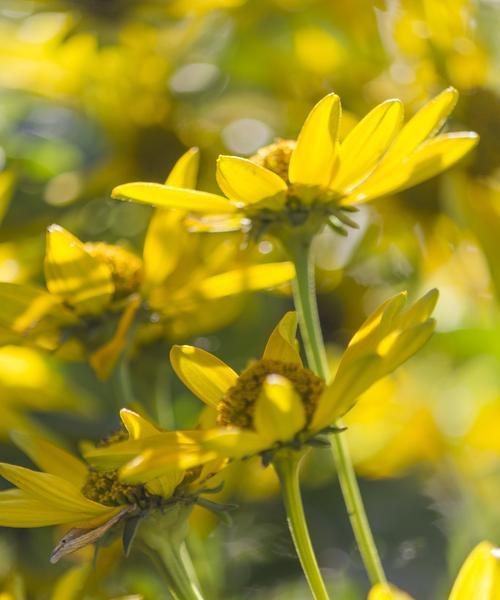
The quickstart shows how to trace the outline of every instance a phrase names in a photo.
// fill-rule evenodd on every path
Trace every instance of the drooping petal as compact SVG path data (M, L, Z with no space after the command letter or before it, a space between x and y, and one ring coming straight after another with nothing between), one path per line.
M404 126L384 157L383 162L379 167L386 169L396 162L401 162L402 158L409 156L421 143L438 132L455 106L458 98L458 91L452 87L449 87L424 105Z
M300 397L295 390L292 383L283 376L276 374L272 374L267 377L263 385L255 406L255 410L253 420L256 432L266 440L270 446L279 441L283 442L290 441L306 425L306 417L304 405Z
M252 205L266 201L266 206L279 208L285 203L287 186L284 180L275 173L247 159L238 157L220 155L217 161L217 169L216 174L218 185L227 197L238 205L243 206Z
M497 600L500 596L500 549L494 547L489 541L483 541L475 547L462 566L454 584L448 600L471 600L476 598L479 600Z
M195 188L199 169L199 149L195 147L192 147L183 154L176 162L166 179L165 184L170 186L190 189Z
M0 475L30 496L54 508L69 512L78 513L84 516L95 516L99 515L108 508L84 497L76 486L60 477L47 473L38 472L19 466L0 463Z
M264 359L278 360L284 362L294 363L302 366L302 361L300 355L296 338L297 324L297 314L293 311L289 311L282 318L272 332L266 345L263 355Z
M238 376L235 371L218 358L203 350L192 346L176 346L172 348L170 356L172 365L178 376L193 393L209 406L216 407L221 398L236 381Z
M141 303L140 295L136 294L129 297L127 305L121 316L114 334L110 340L90 355L89 361L96 374L101 381L107 380L110 376L122 352L127 344L129 332Z
M125 408L120 410L120 417L129 435L130 439L134 440L147 438L154 435L156 435L161 431L155 425L134 411Z
M62 324L75 324L78 318L65 308L60 298L54 296L41 289L27 285L4 282L0 282L0 302L2 309L0 313L0 326L17 333L22 334L40 331L48 331Z
M81 515L77 512L63 510L44 501L34 498L20 490L8 490L0 492L0 526L5 527L30 528L72 523Z
M78 489L82 487L87 476L88 469L84 462L73 455L48 441L38 436L22 432L13 432L11 436L14 442L24 453L28 455L39 468L46 472L57 476L71 483Z
M363 180L372 171L391 144L400 128L403 117L403 105L398 99L392 99L382 103L369 112L350 132L340 146L340 161L338 170L331 184L332 188L338 191L348 190L352 188Z
M77 312L91 314L101 312L109 303L115 290L111 270L107 265L89 254L80 240L58 225L53 225L48 228L46 240L45 269L46 284L50 292L63 298L74 307Z
M341 111L340 98L334 93L328 95L318 102L309 114L298 137L296 146L292 153L289 168L289 178L292 183L324 187L328 187L334 174L337 163L337 142Z
M454 132L436 137L423 144L408 157L388 172L384 171L377 171L352 193L343 200L344 204L365 202L381 196L403 190L431 178L449 168L471 150L479 141L478 135L473 132Z
M295 270L292 262L283 262L279 263L269 263L244 267L209 277L203 280L195 289L204 298L210 300L218 299L241 293L266 289L281 285L293 279L295 275Z
M224 214L233 212L237 209L225 197L206 192L147 182L132 182L115 187L112 192L112 197L119 200L132 201L154 206L204 214Z

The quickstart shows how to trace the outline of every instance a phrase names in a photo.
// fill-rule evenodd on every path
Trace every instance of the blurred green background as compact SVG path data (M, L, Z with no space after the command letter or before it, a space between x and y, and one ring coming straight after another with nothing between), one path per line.
M200 189L216 191L214 162L219 152L247 156L278 137L294 137L312 104L332 89L342 97L344 135L371 107L390 96L403 99L408 115L449 84L460 90L460 100L448 127L477 130L482 137L478 150L450 172L406 192L372 203L355 216L361 228L344 239L328 231L318 237L317 270L321 319L333 362L368 312L393 293L407 288L412 299L434 286L442 292L437 310L438 330L430 344L407 365L368 392L348 417L349 437L369 515L389 579L421 600L444 599L461 562L478 540L500 541L500 270L499 87L498 68L500 12L495 0L349 0L0 0L0 281L43 285L44 231L56 221L85 241L101 240L121 244L140 254L151 211L146 207L110 200L113 186L131 180L163 181L177 158L191 145L201 148ZM190 546L208 598L234 600L296 600L308 597L286 525L274 474L251 462L244 466L244 478L228 475L223 497L241 505L230 528L201 513L194 514ZM101 383L86 363L68 362L23 346L0 347L1 461L29 464L9 442L9 430L22 428L41 432L75 450L82 439L95 440L117 427L117 410L124 402L116 377ZM9 591L25 587L27 599L100 599L140 593L147 600L166 598L159 578L139 551L123 563L110 550L93 571L86 552L54 567L47 564L56 534L50 529L0 531L0 583ZM304 500L319 561L337 600L365 599L368 587L327 451L314 451L304 472ZM292 304L287 293L244 294L223 307L227 318L216 320L209 306L200 330L173 336L217 353L237 369L259 354L274 324ZM191 426L201 407L168 370L169 338L136 348L130 363L134 394L163 425ZM263 260L284 258L270 240L263 240L255 251ZM73 576L72 596L61 586Z

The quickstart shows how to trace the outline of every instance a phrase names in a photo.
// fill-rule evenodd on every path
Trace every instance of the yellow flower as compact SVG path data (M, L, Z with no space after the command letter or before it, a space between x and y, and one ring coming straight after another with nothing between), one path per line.
M232 156L220 156L217 165L217 181L225 196L190 190L177 186L138 182L121 185L114 189L112 194L115 198L180 209L209 217L208 225L227 227L231 226L252 227L256 235L274 225L301 226L308 225L313 233L328 220L337 228L355 225L347 215L353 205L413 186L441 172L456 162L478 142L478 135L472 132L458 132L436 135L456 103L457 91L449 88L423 106L402 128L403 106L398 99L388 100L377 106L360 121L340 144L338 138L341 113L340 98L335 94L329 94L317 103L308 116L296 141L283 140L263 149L251 160Z
M161 431L152 424L133 411L123 410L121 414L125 430L101 442L100 446L110 451L109 456L99 456L99 468L89 467L79 459L42 438L27 434L16 433L13 437L16 444L41 468L42 472L0 462L0 475L17 487L0 493L0 526L27 528L54 525L69 525L73 527L61 540L52 554L52 562L89 544L98 543L99 539L121 521L138 520L156 512L164 512L167 508L178 505L189 508L197 502L204 503L197 495L200 486L217 468L213 462L208 469L199 469L188 471L176 469L161 477L143 479L140 484L126 485L119 480L116 465L131 457L120 452L121 440L142 441L150 438L154 439ZM128 542L124 534L124 550L128 554Z
M431 336L435 323L430 317L437 299L437 291L432 291L403 312L407 294L402 293L387 301L370 316L354 336L344 354L332 382L328 384L303 366L295 339L296 315L291 312L286 314L271 334L261 359L252 363L239 375L227 365L206 351L190 346L173 346L170 359L176 372L188 388L216 413L217 426L202 430L180 432L177 443L169 434L158 435L153 444L145 444L140 454L121 469L123 481L134 482L139 477L160 475L172 468L190 468L218 458L236 459L260 453L265 464L282 448L300 449L303 444L322 444L321 433L330 430L333 423L353 406L358 396L376 381L391 372L416 352Z
M224 240L211 250L211 263L200 264L200 252L208 249L195 243L181 227L183 214L159 209L154 213L146 236L142 259L124 248L102 242L86 244L57 224L48 228L45 261L45 275L47 290L10 283L0 283L0 299L6 308L0 318L0 338L5 337L4 343L22 343L26 341L44 349L58 352L62 357L82 359L87 353L91 364L102 380L108 377L116 361L128 342L132 325L138 321L140 307L143 331L137 333L144 341L156 337L178 337L200 330L207 331L211 319L217 326L235 314L233 310L207 311L207 302L215 303L248 291L264 289L285 283L294 277L294 270L291 263L248 264L240 248L241 240ZM171 185L195 186L198 167L198 150L192 148L178 160L167 180Z
M483 541L474 548L464 563L455 581L448 600L498 600L500 596L500 549L494 547L489 541ZM413 600L409 595L389 584L377 584L371 590L368 596L368 600Z

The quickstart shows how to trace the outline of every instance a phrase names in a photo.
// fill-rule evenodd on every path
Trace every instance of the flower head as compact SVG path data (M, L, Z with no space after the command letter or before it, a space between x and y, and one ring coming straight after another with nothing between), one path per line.
M158 435L161 431L134 411L123 410L121 414L125 429L100 443L97 448L110 450L108 456L100 456L96 465L90 466L64 450L37 436L17 432L13 437L15 442L42 470L41 472L5 463L0 463L0 475L17 487L0 493L0 526L29 528L52 525L68 525L72 527L55 548L51 560L55 562L65 555L89 544L98 543L101 537L109 532L116 532L118 524L123 524L132 519L136 522L158 512L162 513L174 506L192 507L198 500L198 494L204 491L200 486L218 469L214 463L205 468L200 468L188 471L176 469L161 477L147 478L133 484L127 484L120 480L117 467L131 456L121 454L121 443L128 440L137 442ZM124 550L128 554L128 540L124 533Z
M183 210L207 217L206 228L251 227L256 234L267 228L307 226L314 234L326 221L338 228L355 225L346 213L353 210L353 205L408 188L434 176L455 163L477 143L478 135L472 132L459 132L436 135L456 103L457 91L450 87L423 106L403 127L403 105L398 99L390 99L375 107L358 123L340 144L338 136L341 113L340 98L332 93L320 100L309 114L296 140L283 140L262 149L251 160L233 156L220 156L217 165L217 181L225 196L190 190L177 186L138 182L121 185L113 190L113 197Z
M314 445L322 443L321 434L331 430L332 425L353 406L358 396L379 379L391 372L416 352L431 336L435 323L430 317L437 299L437 291L432 291L404 311L406 293L399 294L380 306L365 322L352 339L342 358L332 382L324 382L303 365L295 339L296 315L291 312L285 315L271 334L261 359L252 363L239 375L227 365L206 351L190 346L173 346L171 360L175 371L188 388L214 411L216 426L203 431L179 432L183 442L177 444L167 437L159 437L121 470L125 481L132 482L138 477L158 475L174 467L190 468L218 458L236 459L260 453L266 463L280 450L286 448L298 449L305 444Z

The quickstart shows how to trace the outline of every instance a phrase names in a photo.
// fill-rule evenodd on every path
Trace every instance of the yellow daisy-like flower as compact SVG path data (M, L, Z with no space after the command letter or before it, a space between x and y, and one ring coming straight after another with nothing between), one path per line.
M120 448L122 440L141 441L153 439L162 431L135 412L123 409L120 413L125 430L101 442L98 446L110 450L108 456L97 461L99 465L91 467L76 457L40 437L18 432L12 436L15 443L41 468L41 472L0 462L0 475L17 487L0 493L0 526L26 528L55 525L68 525L72 527L55 548L51 558L54 563L63 556L90 544L96 543L119 522L124 522L124 549L127 554L131 539L127 539L127 522L133 519L135 523L151 514L162 513L173 506L191 507L196 503L211 507L211 503L197 497L199 493L210 491L199 487L224 463L218 460L203 468L193 470L173 469L164 476L144 479L138 484L128 485L120 481L116 467L131 457L113 449Z
M183 210L208 217L206 228L251 227L257 235L264 229L275 226L307 226L313 234L328 220L336 228L355 225L346 213L353 209L353 205L413 186L441 172L456 162L478 143L478 135L472 132L458 132L436 135L458 100L456 89L448 88L421 108L403 127L403 105L398 99L390 99L375 107L358 123L340 144L338 138L341 111L340 98L332 93L320 100L309 114L296 141L284 140L262 149L251 160L233 156L220 156L217 165L217 181L225 196L190 190L177 186L138 182L121 185L113 190L112 197Z
M437 300L437 293L434 289L405 311L406 294L402 293L387 301L370 316L354 336L345 352L331 383L326 383L303 365L295 340L296 322L295 312L287 313L271 334L261 359L252 363L240 375L216 357L201 349L189 346L176 346L172 349L171 360L175 371L189 389L216 413L217 426L203 430L178 432L182 439L177 442L167 435L157 436L153 443L131 448L138 455L121 469L122 480L131 483L142 477L158 476L172 468L190 468L218 458L237 459L259 453L266 464L282 449L300 449L303 444L322 444L321 433L330 430L332 424L353 406L357 397L376 381L391 372L416 352L432 335L436 323L430 317Z
M5 309L0 317L0 343L29 343L68 358L82 359L87 355L97 374L103 379L108 377L116 361L128 342L129 333L133 323L137 323L140 309L143 332L137 332L142 341L160 337L179 339L183 334L210 330L210 317L216 326L235 313L229 310L207 313L206 302L216 303L244 292L270 288L290 281L295 274L291 262L249 264L240 249L240 240L224 240L211 250L211 264L199 263L201 249L181 227L183 213L158 209L153 215L146 235L142 259L123 247L100 242L84 243L59 225L52 225L47 232L45 263L46 290L25 285L0 282L0 300ZM168 185L195 186L198 168L198 151L194 147L179 159L167 179Z

